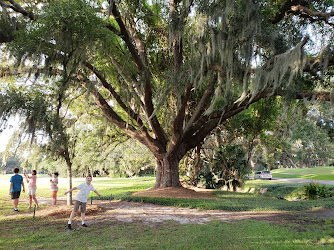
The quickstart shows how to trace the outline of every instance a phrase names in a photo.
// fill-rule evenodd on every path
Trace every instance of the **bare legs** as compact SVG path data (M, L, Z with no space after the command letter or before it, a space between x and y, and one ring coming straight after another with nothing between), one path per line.
M13 201L14 209L17 210L17 207L19 202L19 198L15 199L13 199Z
M32 201L33 199L35 203L37 208L39 208L38 202L36 196L34 195L29 195L29 207L27 208L31 208L32 206Z
M53 203L51 203L55 206L57 202L57 191L52 191L52 192Z
M85 220L85 213L81 213L81 217L83 224Z
M35 203L37 208L39 208L37 198L36 200L36 195L29 195L29 207L27 208L31 208L32 202L33 199Z
M75 216L75 212L74 209L73 209L70 215L69 222L71 222L72 222ZM85 220L85 213L81 213L81 218L83 223ZM68 223L70 224L72 223Z
M75 215L75 211L73 209L72 212L71 212L69 221L72 221Z
M32 195L29 195L29 204L28 208L30 209L32 205Z

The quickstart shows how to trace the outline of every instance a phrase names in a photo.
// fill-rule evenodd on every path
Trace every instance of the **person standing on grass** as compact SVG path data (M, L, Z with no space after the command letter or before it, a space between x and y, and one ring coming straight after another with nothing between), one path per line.
M65 196L66 195L74 190L78 189L80 190L76 197L74 208L71 213L70 216L67 226L68 229L72 230L71 224L76 212L80 209L81 214L82 224L83 227L88 227L85 223L85 216L87 201L88 196L91 191L94 191L99 197L101 196L91 183L92 182L92 178L90 175L86 177L86 182L79 184L78 186L71 189L65 192Z
M14 208L13 209L14 212L18 212L17 206L18 206L20 194L21 192L21 184L22 186L22 191L25 192L24 181L23 183L23 178L20 174L19 176L19 168L14 168L13 173L14 171L14 175L11 177L10 182L9 196L10 194L13 201Z
M52 204L55 206L57 202L57 198L58 186L58 174L59 176L58 172L55 172L53 178L54 179L50 179L51 187L51 191L53 202Z
M32 205L32 201L33 199L35 203L37 208L39 208L38 202L36 196L35 197L36 193L37 185L36 186L37 177L36 173L37 174L36 170L33 170L32 173L32 175L30 176L25 173L26 180L29 185L28 188L29 201L29 205L28 208L30 209Z

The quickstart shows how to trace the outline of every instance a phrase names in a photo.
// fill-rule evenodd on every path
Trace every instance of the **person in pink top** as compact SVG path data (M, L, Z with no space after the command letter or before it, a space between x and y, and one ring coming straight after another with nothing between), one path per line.
M57 198L58 186L58 174L59 176L58 172L55 172L54 175L53 179L50 179L51 188L51 192L53 200L53 205L55 206L57 202Z
M29 203L29 207L28 208L30 209L32 205L32 201L33 199L35 203L37 208L39 208L38 202L36 196L36 190L37 188L36 183L37 179L36 170L33 170L32 173L32 175L30 176L25 173L26 180L29 185L28 186Z

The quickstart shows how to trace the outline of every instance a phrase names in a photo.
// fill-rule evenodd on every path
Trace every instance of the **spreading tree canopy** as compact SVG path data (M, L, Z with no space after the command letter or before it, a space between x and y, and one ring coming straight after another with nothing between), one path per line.
M12 77L20 77L26 73L37 84L31 84L31 89L41 84L52 85L59 108L67 99L86 91L88 100L94 98L95 104L106 118L125 133L149 148L157 161L157 174L155 187L179 186L178 163L187 152L198 145L221 123L246 109L249 105L269 96L282 95L291 98L314 100L330 100L331 76L334 59L332 42L333 36L333 0L268 0L123 0L102 1L98 0L26 1L0 0L1 11L0 41L3 45L2 50L8 52L11 57L6 63L6 56L1 57L3 82ZM0 109L0 115L6 114Z

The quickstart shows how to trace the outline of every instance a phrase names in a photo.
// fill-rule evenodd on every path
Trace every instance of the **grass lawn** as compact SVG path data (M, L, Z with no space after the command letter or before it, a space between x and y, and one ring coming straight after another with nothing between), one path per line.
M304 211L314 209L334 209L334 197L320 200L307 200L293 201L277 199L269 194L261 195L263 194L245 193L234 193L222 191L215 191L217 199L193 199L171 198L140 197L136 196L126 196L122 198L125 200L139 202L143 202L163 205L199 209L221 210L234 211Z
M170 198L141 197L135 196L122 196L122 199L130 201L144 202L163 205L183 207L198 209L223 210L232 211L300 211L314 209L334 209L334 197L318 200L309 200L289 201L299 196L303 193L305 184L297 183L284 183L272 180L248 180L244 187L244 191L249 190L253 192L241 192L237 193L222 191L214 191L217 198L215 199L192 199ZM268 192L264 194L259 194L259 188L267 188ZM281 197L285 199L277 199Z
M18 218L11 221L0 220L0 244L2 249L20 249L20 248L31 249L115 249L230 249L332 249L334 240L332 236L333 232L333 228L329 222L320 228L314 228L314 225L307 228L292 224L284 225L271 225L267 222L251 221L220 222L216 221L201 225L182 225L171 222L163 225L151 226L132 223L125 223L105 222L99 225L92 225L91 227L71 232L64 230L64 221L45 218L35 220L31 219Z
M186 224L182 225L171 221L167 223L157 223L153 225L143 225L138 222L122 223L115 221L106 221L92 225L87 228L81 228L70 233L64 228L68 218L59 218L54 216L33 218L22 213L12 214L12 205L8 193L10 176L0 176L0 249L18 249L22 248L29 249L112 249L116 248L127 249L316 249L320 248L327 249L334 249L334 228L332 219L307 219L300 221L284 221L278 223L250 220L235 221L229 222L213 221L209 223L200 225ZM315 207L328 207L334 200L320 201L308 201L292 202L276 199L270 196L253 193L235 193L216 191L217 198L209 200L190 199L152 198L150 202L171 205L204 209L217 209L243 211L248 210L257 211L288 210L298 214L296 211L311 209ZM116 198L130 199L129 192L144 190L153 185L155 178L145 177L146 178L118 179L94 178L92 184L102 195L107 196L112 193ZM39 178L37 183L38 187L37 196L50 197L48 179ZM66 189L67 184L65 179L60 179L60 196ZM18 209L27 213L26 204L21 203ZM250 182L248 187L266 185L259 182L254 183ZM74 179L74 186L80 183L83 179ZM146 201L141 197L133 197L141 201L149 202L149 197ZM26 200L28 195L22 194L22 200ZM43 205L45 209L49 205Z
M334 167L316 167L312 168L298 168L294 169L290 168L284 168L276 169L271 171L272 173L273 177L282 178L293 178L310 179L325 180L329 180L334 181Z

